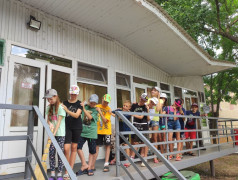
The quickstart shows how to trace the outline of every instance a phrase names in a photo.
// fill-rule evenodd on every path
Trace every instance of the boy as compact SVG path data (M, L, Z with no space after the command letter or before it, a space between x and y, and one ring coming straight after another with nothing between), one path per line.
M147 120L147 116L141 115L133 115L134 119L133 124L139 131L148 131L149 129L148 123ZM133 104L130 111L133 112L143 112L147 113L147 109L145 104L148 100L148 98L147 93L143 93L140 98L140 101L137 103ZM135 145L141 143L143 143L139 137L134 134L132 136L132 144ZM146 146L141 149L141 156L143 157L147 157L148 151L148 146L147 148ZM135 154L132 150L131 154L131 158L133 158L134 160ZM149 134L143 134L148 140L149 140ZM144 167L145 167L145 164L142 162L141 166ZM138 149L136 148L135 148L136 150Z
M114 111L112 115L115 116L115 111L120 111L129 112L131 107L131 102L128 100L127 100L123 103L123 107L122 110L119 108ZM120 118L119 120L119 131L131 131L129 127L127 126L125 122L123 122ZM127 146L127 145L121 137L120 140L120 144L124 145L122 146ZM116 157L109 163L112 165L116 164ZM123 115L129 120L127 121L131 121L131 115ZM130 149L127 149L125 150L128 156L130 156ZM131 164L127 163L123 165L126 167L129 167L130 165ZM129 135L124 135L127 140L129 141Z
M96 145L97 133L97 128L98 112L96 108L96 104L98 103L98 97L96 94L92 94L89 99L89 101L87 105L85 105L85 102L81 103L83 109L82 114L82 120L83 128L80 139L79 138L78 149L78 154L81 160L81 165L82 163L81 169L75 174L78 175L82 175L87 173L89 177L94 175L93 171L95 164ZM89 155L88 165L86 162L83 151L82 150L83 146L86 141L88 141Z
M111 101L111 97L109 94L105 94L102 99L102 104L97 104L99 105L95 106L99 108L98 115L97 130L98 138L96 142L96 160L99 152L99 146L105 145L105 160L103 172L109 172L109 158L110 154L111 138L111 122L110 118L112 113L111 110L111 109L108 105Z
M185 126L185 130L195 130L191 132L185 132L185 138L188 139L196 139L196 123L197 119L195 118L188 118ZM195 116L200 116L200 112L198 110L198 105L195 103L193 103L191 107L191 110L190 111L186 111L186 115ZM186 148L188 149L192 149L193 145L193 141L189 141L191 142L186 142ZM191 156L195 156L195 154L191 151L186 153L184 153L189 155Z

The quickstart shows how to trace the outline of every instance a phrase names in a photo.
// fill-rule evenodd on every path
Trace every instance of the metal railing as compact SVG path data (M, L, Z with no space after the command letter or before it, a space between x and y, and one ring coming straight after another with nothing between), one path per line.
M0 165L7 164L22 162L25 162L25 166L24 179L29 179L34 178L32 179L36 180L36 175L35 177L34 171L31 164L32 160L32 152L38 164L45 179L46 180L48 180L47 172L45 172L37 153L33 145L33 141L34 121L34 112L35 112L46 131L52 142L59 156L64 164L64 165L68 172L71 179L76 180L76 176L69 164L67 160L57 142L47 123L47 122L42 115L38 107L36 106L13 105L11 104L0 104L0 109L21 110L27 110L29 111L28 122L27 131L27 135L15 136L2 136L0 137L0 141L12 141L25 140L27 141L26 150L26 156L24 157L15 158L7 159L1 159L0 161ZM10 174L8 175L4 175L0 176L0 179L5 179L19 176L19 174Z
M143 179L147 179L141 170L136 166L135 162L142 161L151 173L156 179L161 179L149 164L148 164L146 160L155 158L156 157L163 162L166 167L179 179L186 179L173 165L168 159L170 154L171 155L180 153L184 153L192 151L197 151L197 155L201 157L201 150L204 150L204 148L212 148L217 147L217 151L221 151L221 147L228 144L232 144L231 148L237 148L236 144L238 141L234 138L238 135L234 134L234 130L233 123L238 121L238 119L219 118L213 117L192 116L172 115L161 114L143 113L117 111L116 114L115 128L116 132L116 158L117 162L116 167L116 176L119 177L120 175L120 166L132 180L134 179L132 175L123 164L126 163L130 163L134 167L137 172ZM196 129L188 130L167 130L167 119L165 122L165 130L151 131L153 130L144 131L140 131L123 115L138 115L153 116L166 117L166 119L169 117L185 118L185 125L188 118L196 118ZM172 141L168 141L168 133L175 132L196 132L197 138L195 139L189 139ZM197 147L192 149L186 149L181 151L177 151L169 152L169 148L168 144L175 143L185 142L190 142L192 141L197 143ZM166 136L166 141L153 143L148 140L143 134L152 134L154 133L164 133ZM211 129L198 129L198 124L202 125L202 121L205 117L207 122L215 121L217 128ZM137 148L144 147L146 146L155 154L144 158L134 149ZM126 139L124 135L129 135L136 134L144 144L139 144L133 145ZM127 131L119 132L119 119L123 121L132 131ZM132 149L130 150L136 153L137 159L132 159L126 154L125 149ZM167 145L167 152L162 154L154 145ZM199 137L199 133L205 132L203 131L212 132L213 136L204 137ZM204 141L204 140L209 141L209 144L201 147L200 143ZM127 160L121 162L120 158L121 152ZM120 145L119 138L123 139L126 145L122 146ZM219 123L224 121L224 125L221 129ZM227 139L227 142L220 142L221 138ZM211 142L216 139L216 144ZM225 131L227 133L220 134ZM167 158L164 157L167 156Z

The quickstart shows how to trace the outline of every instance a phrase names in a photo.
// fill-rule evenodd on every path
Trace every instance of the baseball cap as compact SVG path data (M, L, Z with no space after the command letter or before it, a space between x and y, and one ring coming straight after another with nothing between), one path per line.
M76 85L72 85L69 90L69 94L77 94L78 95L80 91L80 88Z
M166 98L167 100L167 94L165 93L161 93L160 98Z
M191 107L195 106L198 107L198 104L197 103L193 103L191 106Z
M156 90L160 93L161 93L161 89L159 87L155 86L156 87L151 88Z
M98 103L99 98L98 97L96 94L92 94L89 99L89 102L93 102Z
M53 96L57 96L58 94L56 90L54 89L48 89L45 93L44 98L43 96L43 100L45 98L52 98Z
M103 96L103 100L109 103L111 102L111 96L108 94L106 94Z
M181 99L177 99L176 98L175 103L178 107L181 107L182 103Z
M147 93L143 93L141 96L141 99L145 101L148 101L148 98Z
M154 102L155 105L159 104L158 103L158 99L155 97L154 97L149 100L153 102Z

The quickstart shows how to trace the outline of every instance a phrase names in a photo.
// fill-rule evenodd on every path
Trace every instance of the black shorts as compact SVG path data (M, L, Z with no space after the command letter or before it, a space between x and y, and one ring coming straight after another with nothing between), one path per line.
M78 143L79 141L82 130L80 129L72 129L66 128L65 143L65 144Z
M82 150L83 146L86 141L88 142L89 153L91 154L95 154L96 152L96 139L87 138L83 137L80 137L78 144L77 150L78 149Z
M127 144L120 136L119 140L120 144ZM124 135L124 136L129 142L129 135Z
M132 137L133 142L137 142L142 143L144 142L135 134L132 134L131 139ZM146 139L150 141L149 134L142 134L144 135Z
M98 139L96 141L96 145L100 146L105 145L111 145L111 135L102 135L98 134Z

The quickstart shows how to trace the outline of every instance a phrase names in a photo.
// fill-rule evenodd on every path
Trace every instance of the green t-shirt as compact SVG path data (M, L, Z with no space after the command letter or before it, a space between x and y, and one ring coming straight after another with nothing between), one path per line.
M63 117L61 121L60 125L58 129L58 131L57 131L55 136L65 136L65 119L66 113L62 106L60 104L59 106L57 115L55 115L55 107L53 107L53 115L49 117L50 122L54 125L55 128L56 126L58 121L58 117L61 116ZM48 116L50 106L47 106L46 113L47 118Z
M91 114L92 118L90 121L87 117L84 112L83 110L82 112L82 116L81 114L82 119L83 129L81 135L82 137L86 138L97 139L97 128L98 114L98 110L97 112L96 108L92 108L88 105L86 105L85 108L85 110L89 111Z

